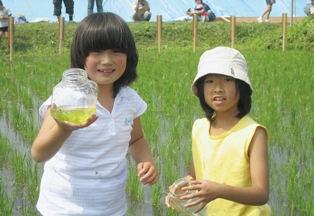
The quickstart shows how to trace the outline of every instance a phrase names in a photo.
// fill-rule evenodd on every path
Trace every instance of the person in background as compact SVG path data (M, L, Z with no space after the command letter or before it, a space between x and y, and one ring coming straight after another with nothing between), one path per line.
M134 38L128 24L119 16L113 13L102 12L89 15L82 20L78 26L74 35L71 48L71 68L80 68L86 71L90 79L98 84L98 99L96 107L96 114L91 116L85 123L79 124L66 122L54 119L50 115L51 97L42 104L39 111L44 120L40 130L32 145L31 154L34 160L39 163L45 163L41 181L39 199L36 207L43 216L59 215L82 215L87 216L104 215L121 216L127 214L126 189L126 183L128 175L127 158L128 153L132 156L137 164L137 176L140 182L145 185L154 185L158 179L158 173L147 141L144 135L141 123L141 115L147 110L147 105L134 89L129 87L137 78L138 55Z
M0 1L0 46L1 44L1 40L4 33L7 40L8 41L8 22L9 16L11 16L12 15L9 9L3 6L3 4L1 0ZM9 44L8 42L6 48L8 49L9 48Z
M269 19L272 8L272 5L275 4L275 0L266 0L267 7L266 8L263 12L261 16L257 18L258 22L263 22L263 18L266 14L266 20L264 21L269 23L270 22Z
M88 15L92 14L93 13L94 3L95 2L96 2L97 12L103 12L103 0L88 0Z
M188 187L182 187L182 191L197 191L190 195L186 195L180 198L186 200L193 198L197 200L185 205L186 208L196 205L200 205L194 213L198 212L206 206L207 216L215 215L224 216L243 216L247 215L254 216L268 216L271 212L270 207L266 204L269 197L268 139L268 130L263 126L252 119L249 115L252 103L251 97L253 89L248 73L247 63L243 55L237 50L227 47L217 47L203 53L199 61L197 74L192 84L192 91L198 99L206 117L195 120L192 130L192 158L188 178L192 180L192 185ZM168 195L166 199L166 205L170 208Z
M63 1L64 4L66 9L66 12L69 16L69 21L72 22L73 22L74 6L74 0L58 0L53 0L54 8L54 15L57 16L59 22L59 18L61 14L62 5L62 1Z
M16 24L29 23L26 18L24 14L16 14L18 15L14 17L14 23Z
M196 11L204 10L204 8L203 4L197 4L195 8ZM207 12L205 11L201 14L202 20L202 22L205 22L207 16Z
M136 0L134 4L134 9L135 11L133 15L133 20L136 21L149 21L151 17L150 7L149 6L149 2L145 0Z
M211 22L215 20L216 18L216 16L212 11L208 5L201 0L195 0L196 5L193 12L190 9L186 11L186 14L192 17L196 14L198 15L198 20L202 21L203 22L208 21L206 22Z

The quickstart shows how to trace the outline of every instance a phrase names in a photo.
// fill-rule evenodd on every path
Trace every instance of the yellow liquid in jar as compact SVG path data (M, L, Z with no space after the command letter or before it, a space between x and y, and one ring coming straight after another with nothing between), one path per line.
M82 108L75 108L63 107L59 107L57 108L51 108L51 116L56 119L69 122L76 123L80 124L83 123L90 117L94 114L96 113L96 107Z

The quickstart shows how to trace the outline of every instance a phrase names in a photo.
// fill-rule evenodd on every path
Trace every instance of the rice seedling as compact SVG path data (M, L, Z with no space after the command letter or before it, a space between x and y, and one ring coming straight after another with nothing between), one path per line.
M14 204L14 201L8 197L8 196L5 191L4 186L0 184L0 215L12 215L13 208Z

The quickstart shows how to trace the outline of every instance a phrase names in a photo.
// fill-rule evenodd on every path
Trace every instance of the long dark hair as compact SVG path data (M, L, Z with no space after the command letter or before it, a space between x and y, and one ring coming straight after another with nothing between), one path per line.
M236 89L236 93L241 95L238 104L238 108L240 112L236 115L237 118L241 118L248 114L250 112L252 103L252 99L251 98L252 92L249 85L243 81L238 79L235 79ZM212 120L213 115L215 111L206 103L204 95L204 83L206 76L206 75L196 80L197 93L198 99L199 97L200 104L202 108L205 113L206 118L210 121Z
M130 29L126 22L119 16L113 13L107 12L95 13L84 18L77 28L72 42L71 51L71 67L84 69L87 56L92 52L97 52L108 49L119 50L127 55L127 62L126 69L122 76L118 80L114 82L113 95L115 97L121 88L129 85L136 80L137 76L136 68L138 63L138 54L135 43L134 38Z

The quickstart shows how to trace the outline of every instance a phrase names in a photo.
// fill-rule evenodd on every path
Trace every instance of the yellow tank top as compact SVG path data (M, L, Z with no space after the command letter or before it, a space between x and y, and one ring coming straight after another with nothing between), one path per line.
M198 179L202 179L239 187L247 187L251 186L250 167L248 153L249 146L257 127L263 127L265 130L268 137L268 132L265 127L257 123L248 116L245 116L232 128L228 131L218 136L213 136L209 135L210 122L205 118L196 120L193 126L192 133L192 151L196 177ZM223 199L217 199L207 204L207 216L269 216L271 211L270 208L267 204L260 206L249 206Z

